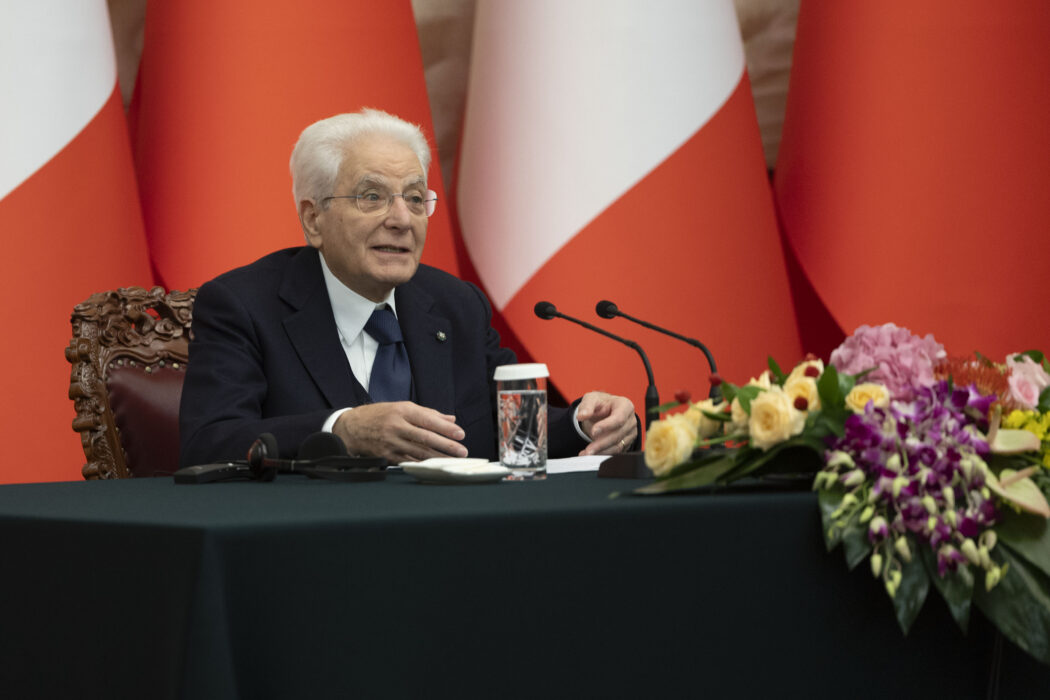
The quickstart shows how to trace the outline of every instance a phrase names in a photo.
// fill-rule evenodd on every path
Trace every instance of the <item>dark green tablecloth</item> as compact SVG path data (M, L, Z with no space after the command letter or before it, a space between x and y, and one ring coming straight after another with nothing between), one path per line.
M998 658L992 631L976 613L967 638L957 630L939 599L930 599L908 639L901 636L887 598L865 568L848 573L840 554L824 552L814 494L803 492L738 492L645 499L607 497L639 482L599 479L591 473L551 476L546 482L432 487L395 473L386 482L345 484L285 476L272 483L237 483L185 486L163 479L0 486L0 692L5 697L191 698L558 697L985 697L992 677L1005 697L1044 697L1050 693L1050 673L1007 643ZM996 657L1002 673L989 676Z

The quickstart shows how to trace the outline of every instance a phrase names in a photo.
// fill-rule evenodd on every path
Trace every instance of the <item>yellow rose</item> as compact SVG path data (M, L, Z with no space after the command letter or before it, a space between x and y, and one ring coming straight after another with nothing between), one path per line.
M734 398L731 404L731 420L727 425L727 434L732 435L747 435L750 418L749 414L743 409L738 398Z
M757 386L763 389L769 389L772 385L770 372L768 370L763 372L756 378L752 378L747 382L746 386Z
M678 465L685 462L693 452L697 436L697 432L690 420L683 414L676 414L654 422L648 431L645 449L645 462L656 476L662 476Z
M763 392L750 403L751 415L749 426L751 437L751 445L765 450L790 438L801 433L805 424L805 413L795 409L790 398L780 387L775 386Z
M845 402L847 407L855 413L863 413L868 402L870 401L874 402L875 407L882 408L888 407L890 398L889 393L886 387L880 384L872 383L862 383L854 386L846 397Z
M816 381L814 378L801 374L795 376L793 372L793 376L788 378L785 383L783 388L794 406L798 407L797 399L801 398L806 400L806 406L804 410L809 411L819 410L820 406L820 401Z
M697 433L698 437L702 439L707 439L719 433L722 427L722 422L707 417L703 412L714 413L718 414L721 410L721 405L716 405L713 399L708 399L692 405L683 414L689 419Z
M799 364L791 371L785 384L789 381L798 377L808 376L812 379L817 379L823 373L825 366L821 359L807 360ZM816 370L815 375L812 369Z
M731 404L731 421L727 424L726 431L728 435L747 435L749 431L750 416L743 408L738 398L734 398ZM757 378L751 377L745 386L756 386L763 390L767 390L771 388L772 384L770 372L768 370L761 373Z

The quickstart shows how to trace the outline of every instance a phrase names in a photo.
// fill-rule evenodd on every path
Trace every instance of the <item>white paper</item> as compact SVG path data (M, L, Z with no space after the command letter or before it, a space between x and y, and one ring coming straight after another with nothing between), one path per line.
M597 471L601 463L608 459L609 455L596 455L594 456L581 456L547 460L547 470L548 474L557 474L574 472Z

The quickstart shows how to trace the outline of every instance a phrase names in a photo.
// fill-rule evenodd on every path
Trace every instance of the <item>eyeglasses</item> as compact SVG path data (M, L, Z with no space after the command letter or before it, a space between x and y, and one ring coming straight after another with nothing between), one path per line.
M418 192L390 193L384 190L369 190L363 194L357 195L342 195L325 197L321 202L326 202L331 199L350 199L354 200L359 211L365 214L374 215L383 215L389 211L395 197L401 197L411 214L431 216L435 210L437 198L436 192L428 189L425 196Z

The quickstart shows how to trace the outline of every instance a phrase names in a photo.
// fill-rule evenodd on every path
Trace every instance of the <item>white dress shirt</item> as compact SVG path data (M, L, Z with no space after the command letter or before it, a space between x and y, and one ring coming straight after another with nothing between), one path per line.
M369 387L371 371L379 345L377 341L364 331L364 326L376 308L388 306L397 317L393 290L382 303L378 304L354 292L335 277L326 264L324 256L320 254L319 258L340 340L354 376L367 393ZM329 416L321 429L330 433L339 415L350 408L344 408L336 411Z

